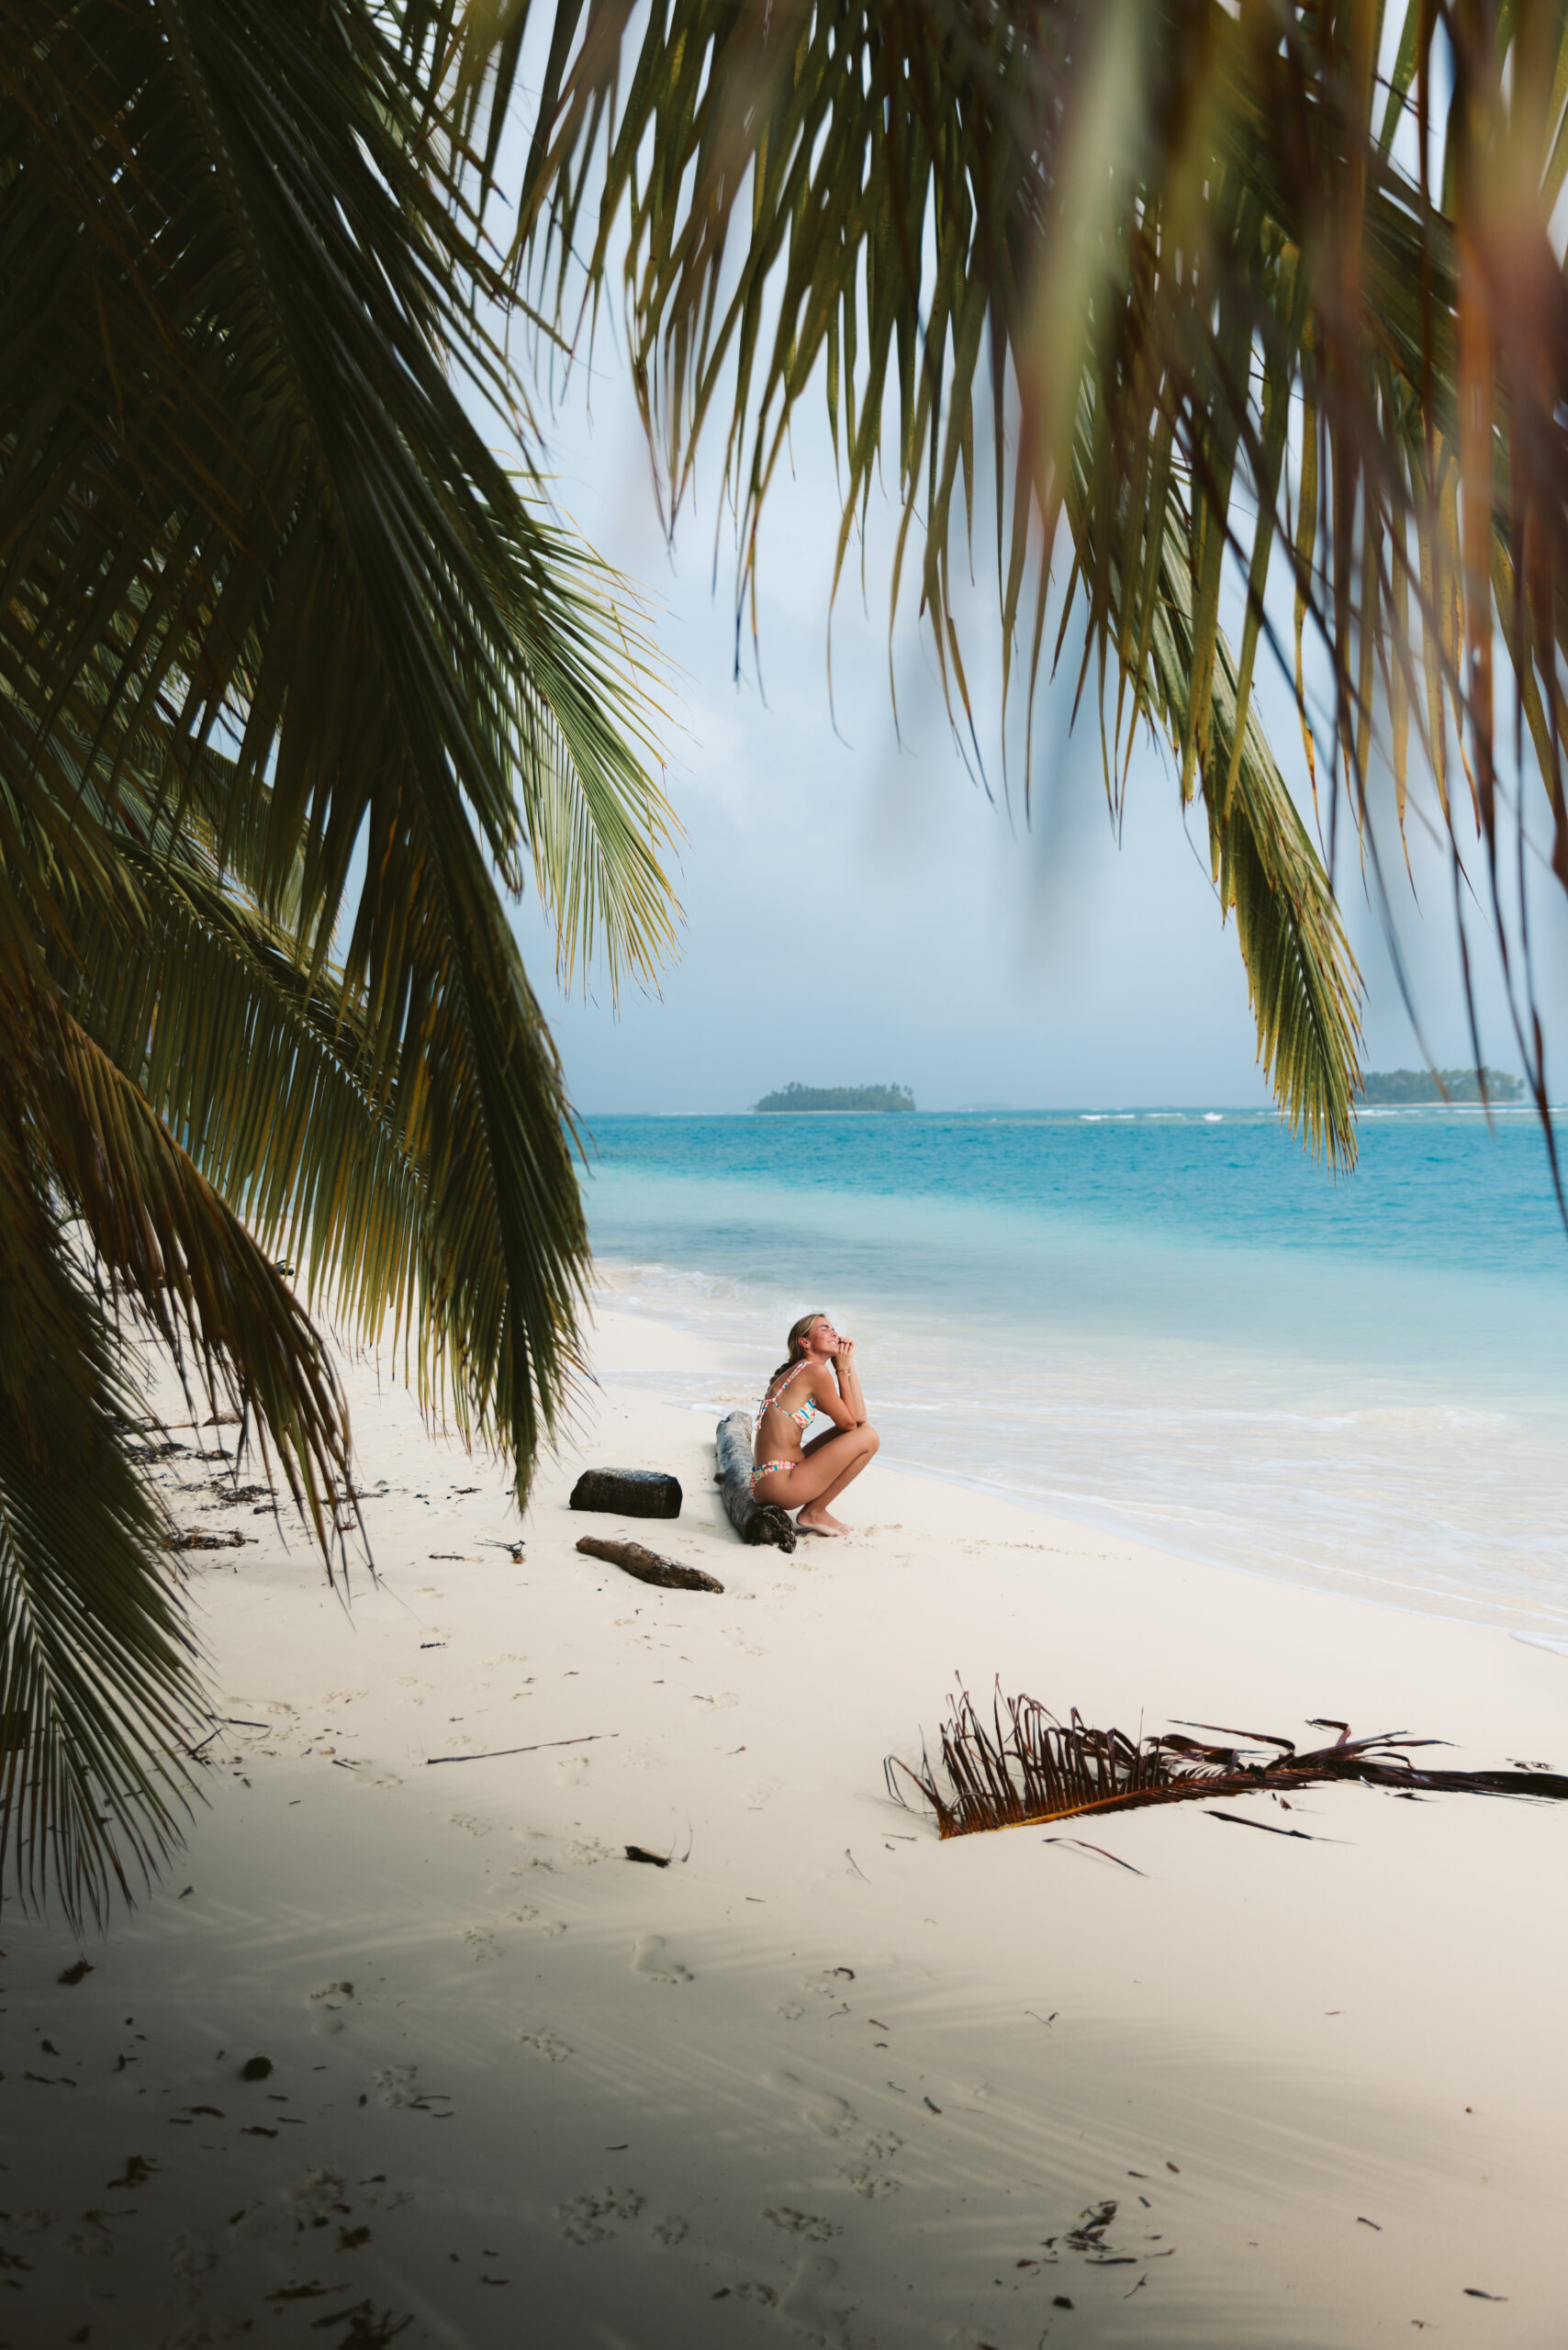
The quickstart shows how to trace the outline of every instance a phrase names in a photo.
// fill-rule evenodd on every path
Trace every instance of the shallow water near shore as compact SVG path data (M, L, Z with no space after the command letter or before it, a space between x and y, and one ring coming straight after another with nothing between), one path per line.
M1534 1112L1445 1110L1367 1113L1356 1174L1334 1180L1264 1113L1191 1110L847 1117L599 1118L590 1122L587 1195L600 1277L618 1305L716 1337L762 1382L795 1315L821 1304L851 1330L888 1458L1214 1561L1559 1636L1568 1629L1568 1511L1560 1472L1568 1428L1568 1248ZM691 1378L692 1404L714 1403L711 1378Z

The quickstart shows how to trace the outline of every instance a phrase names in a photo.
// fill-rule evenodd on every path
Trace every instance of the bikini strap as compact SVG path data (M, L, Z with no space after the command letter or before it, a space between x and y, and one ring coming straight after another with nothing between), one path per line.
M809 1367L809 1358L804 1358L790 1369L775 1391L770 1381L768 1388L765 1389L759 1410L759 1415L772 1404L778 1403L796 1375L802 1370Z

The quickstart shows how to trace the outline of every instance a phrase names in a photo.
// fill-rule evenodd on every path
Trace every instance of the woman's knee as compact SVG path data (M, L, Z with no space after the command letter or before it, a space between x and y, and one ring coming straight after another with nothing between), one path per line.
M863 1449L868 1458L875 1455L879 1449L879 1435L868 1422L863 1425L859 1432L862 1441Z

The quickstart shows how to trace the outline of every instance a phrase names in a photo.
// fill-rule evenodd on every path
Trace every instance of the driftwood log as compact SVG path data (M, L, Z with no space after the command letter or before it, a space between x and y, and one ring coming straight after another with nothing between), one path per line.
M681 1514L682 1490L678 1478L668 1473L644 1470L597 1469L583 1472L570 1494L569 1506L575 1510L608 1513L621 1516L674 1519Z
M645 1583L669 1588L722 1593L724 1587L718 1580L705 1572L663 1558L637 1543L587 1537L580 1538L576 1546L578 1552L604 1560Z
M749 1479L753 1462L753 1424L749 1415L739 1409L731 1412L717 1425L716 1440L718 1480L726 1514L742 1540L750 1544L772 1543L788 1552L794 1550L797 1536L789 1513L775 1505L761 1504L754 1498Z

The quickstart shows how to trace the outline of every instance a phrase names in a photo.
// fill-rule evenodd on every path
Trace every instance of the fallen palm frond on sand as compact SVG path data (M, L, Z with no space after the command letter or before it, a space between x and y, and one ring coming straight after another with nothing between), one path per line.
M1319 1718L1310 1726L1339 1732L1333 1744L1304 1752L1290 1740L1204 1724L1187 1725L1239 1743L1211 1746L1175 1732L1134 1740L1116 1729L1100 1729L1085 1724L1075 1707L1065 1724L1032 1697L1002 1697L998 1684L989 1725L964 1690L949 1700L951 1717L940 1731L940 1762L935 1767L924 1745L919 1771L892 1756L885 1766L890 1793L907 1807L906 1781L932 1808L942 1838L1172 1801L1292 1791L1332 1780L1355 1780L1408 1795L1447 1791L1568 1800L1568 1778L1537 1767L1472 1771L1436 1769L1411 1761L1412 1751L1446 1743L1392 1732L1353 1740L1346 1724Z

